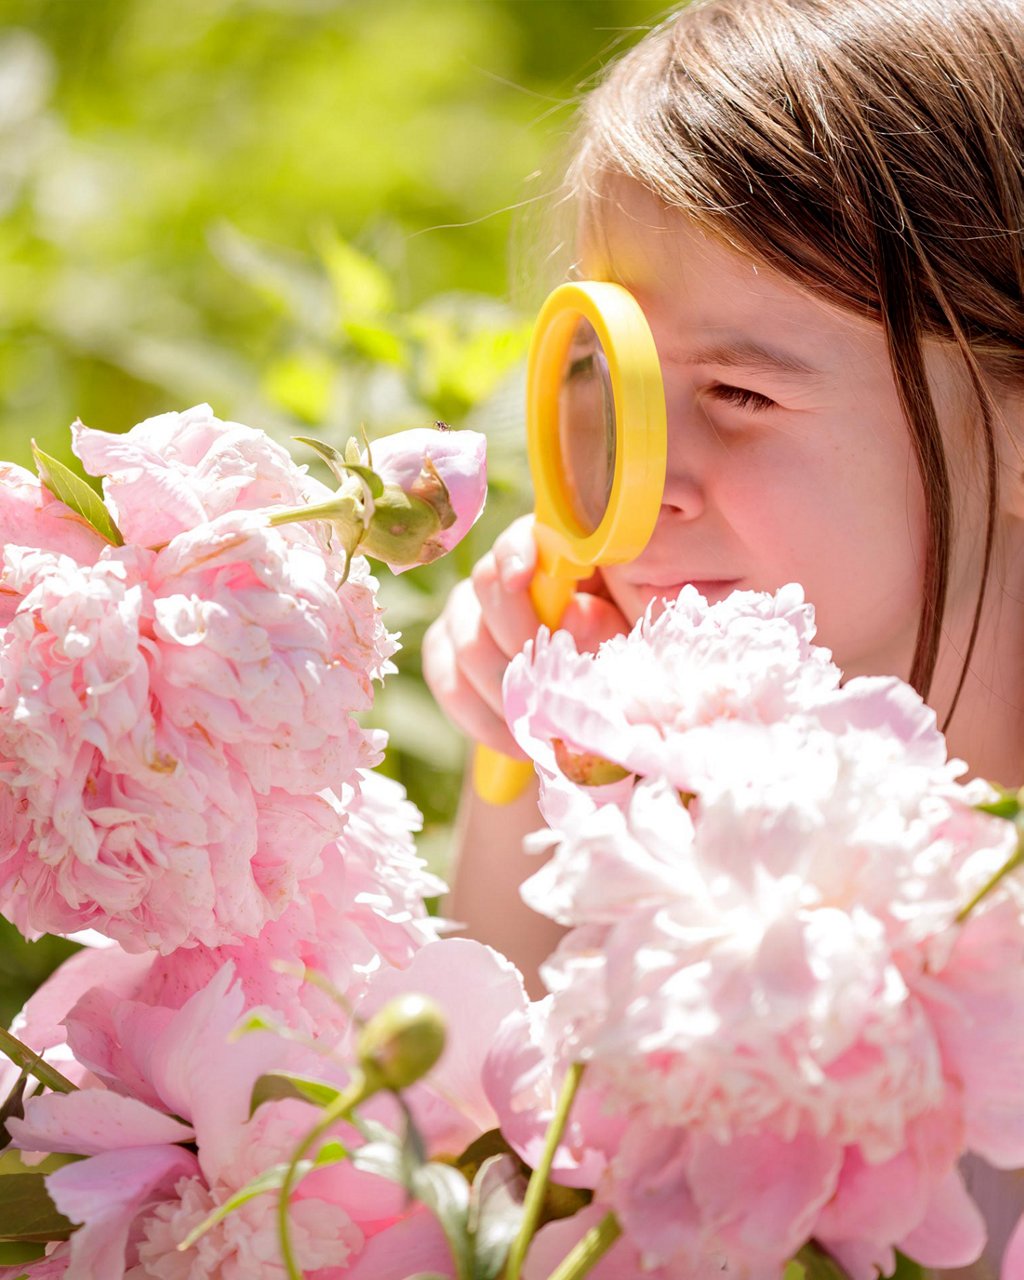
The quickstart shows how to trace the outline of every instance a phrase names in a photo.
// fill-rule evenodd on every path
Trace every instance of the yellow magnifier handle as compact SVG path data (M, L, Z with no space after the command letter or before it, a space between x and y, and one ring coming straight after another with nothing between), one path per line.
M532 761L516 759L483 745L477 745L473 760L473 784L476 794L487 803L498 806L509 804L524 791L534 773ZM551 574L538 570L530 582L529 592L536 612L541 622L552 630L556 630L575 591L576 580Z
M529 352L527 386L527 443L535 496L535 530L539 567L529 588L538 618L555 631L579 582L598 566L635 560L654 531L664 489L666 454L666 412L660 366L654 341L639 303L625 288L613 282L571 282L555 288L540 310ZM473 783L479 797L494 805L508 804L522 792L533 773L533 765L478 746L473 765ZM586 489L591 458L611 465L603 494L589 490L589 501L580 502L580 483Z

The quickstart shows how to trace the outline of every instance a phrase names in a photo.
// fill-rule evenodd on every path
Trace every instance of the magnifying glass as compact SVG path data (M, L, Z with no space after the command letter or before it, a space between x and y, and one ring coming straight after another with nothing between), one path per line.
M535 498L536 570L529 589L539 619L552 630L557 628L579 581L590 576L596 566L636 559L653 532L662 501L666 458L666 412L661 372L654 341L639 304L623 286L605 282L573 282L556 288L540 310L529 353L527 387L527 445ZM474 757L473 780L477 794L492 805L508 804L523 791L533 773L533 766L480 745Z

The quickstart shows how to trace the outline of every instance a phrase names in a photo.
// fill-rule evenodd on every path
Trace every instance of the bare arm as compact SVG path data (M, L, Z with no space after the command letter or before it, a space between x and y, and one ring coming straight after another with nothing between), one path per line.
M522 760L525 756L511 737L502 712L502 680L508 663L536 633L540 624L528 594L535 556L531 520L527 518L510 525L475 567L472 576L455 586L439 619L428 629L422 649L425 680L442 708L470 739ZM512 805L492 806L478 799L468 781L462 795L456 839L453 891L444 909L447 916L465 923L467 933L505 953L522 971L532 994L541 994L536 969L557 943L563 930L525 907L518 894L519 885L545 861L521 852L524 836L543 827L535 782ZM626 627L617 609L605 599L583 592L570 605L563 622L585 649Z
M519 895L519 884L541 866L546 858L523 854L522 837L544 826L537 807L537 785L535 780L513 803L498 807L480 800L467 777L460 806L452 891L445 905L445 914L466 925L466 933L504 953L522 972L530 994L535 998L545 994L538 977L538 967L555 947L565 930L527 907Z

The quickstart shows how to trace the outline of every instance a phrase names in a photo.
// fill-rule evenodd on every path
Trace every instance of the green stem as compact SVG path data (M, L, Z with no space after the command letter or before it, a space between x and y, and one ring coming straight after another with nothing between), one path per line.
M362 531L365 525L358 511L355 500L350 496L330 499L322 503L276 511L269 514L268 522L271 527L277 527L289 523L321 519L347 524Z
M955 923L959 924L964 922L973 909L997 886L1004 877L1020 866L1024 864L1024 831L1018 835L1017 846L1010 857L972 897L968 903L960 910L955 918Z
M0 1051L22 1069L56 1092L69 1093L76 1091L77 1086L69 1080L30 1048L5 1029L0 1028Z
M548 1128L541 1158L531 1175L527 1189L520 1227L509 1253L505 1280L520 1280L522 1267L531 1241L535 1232L547 1191L549 1175L554 1156L568 1120L568 1116L584 1070L584 1063L573 1063L568 1071L551 1121Z
M291 1194L298 1180L298 1167L312 1146L335 1124L350 1117L355 1107L379 1090L380 1085L359 1072L349 1087L325 1108L321 1119L298 1144L292 1155L280 1189L277 1207L277 1228L282 1257L289 1280L303 1280L303 1271L297 1266L291 1241L288 1211Z
M559 1265L549 1276L547 1280L578 1280L589 1272L622 1234L622 1229L613 1213L609 1212L602 1220L588 1231Z

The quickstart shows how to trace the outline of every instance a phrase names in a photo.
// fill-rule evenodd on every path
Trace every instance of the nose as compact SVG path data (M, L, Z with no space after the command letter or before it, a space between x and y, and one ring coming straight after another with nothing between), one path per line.
M693 403L692 397L679 395L667 400L667 449L665 485L662 500L662 515L691 520L699 518L705 510L709 459L707 453L706 429L699 406Z

